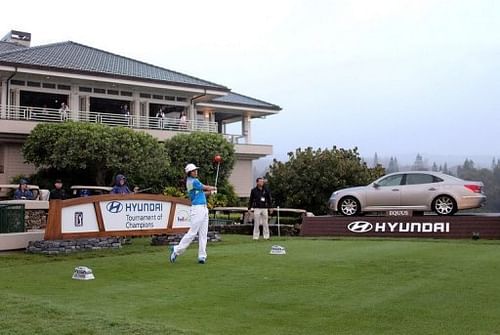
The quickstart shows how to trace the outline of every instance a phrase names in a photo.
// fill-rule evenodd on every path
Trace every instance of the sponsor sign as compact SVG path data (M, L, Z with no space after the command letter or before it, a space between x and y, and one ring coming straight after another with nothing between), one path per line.
M301 227L301 236L339 236L362 237L432 238L447 238L500 239L500 216L486 215L458 215L450 216L425 215L413 217L373 216L347 217L343 216L326 216L304 217Z
M72 233L95 232L99 232L94 206L93 204L82 204L78 205L70 206L63 208L61 213L62 221L61 225L62 233Z
M388 210L390 211L386 211L386 216L411 216L413 215L413 211L411 210Z
M106 194L102 195L51 201L49 211L47 226L45 230L44 239L49 240L85 237L128 236L144 236L158 234L172 234L186 232L190 226L190 200L151 194L136 194L122 195Z
M106 231L130 231L137 230L166 229L171 206L171 202L152 200L113 200L109 201L103 201L99 203L103 219L103 223Z
M448 233L450 230L450 223L445 221L437 222L414 222L400 221L394 220L396 221L376 221L372 222L364 221L355 221L348 224L347 229L352 232L357 234L370 233L442 233Z
M172 228L189 228L190 226L190 211L191 207L186 205L178 204L176 206Z

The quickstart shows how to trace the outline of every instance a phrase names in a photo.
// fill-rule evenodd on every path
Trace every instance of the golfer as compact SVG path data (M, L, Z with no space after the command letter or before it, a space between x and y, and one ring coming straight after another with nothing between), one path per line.
M191 203L192 203L190 215L190 230L184 235L179 244L171 249L170 260L173 264L176 260L176 257L184 253L191 243L196 235L198 235L199 244L198 257L198 263L205 264L207 256L206 251L208 228L208 213L206 195L216 192L216 187L204 185L198 180L198 167L190 163L185 168L185 172L187 176L186 182L186 186Z

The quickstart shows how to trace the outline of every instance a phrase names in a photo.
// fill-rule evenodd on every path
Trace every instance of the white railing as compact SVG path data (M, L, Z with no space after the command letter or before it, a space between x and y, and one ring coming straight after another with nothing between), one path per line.
M246 140L245 136L241 135L229 134L223 134L224 138L229 142L233 144L246 144Z
M114 126L120 126L143 129L152 129L176 131L195 131L210 132L217 133L217 122L194 120L183 121L180 119L168 118L148 117L133 115L128 116L121 114L105 113L82 111L73 111L63 112L57 109L35 107L17 106L6 106L0 105L0 119L31 121L40 122L55 122L76 121L98 123Z

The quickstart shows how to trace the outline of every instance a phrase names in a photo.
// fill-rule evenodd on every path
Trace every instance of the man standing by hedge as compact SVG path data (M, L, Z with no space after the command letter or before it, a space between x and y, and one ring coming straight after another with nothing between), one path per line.
M270 238L268 219L268 212L272 205L272 201L270 192L264 185L264 179L260 177L256 179L256 187L251 190L248 208L249 212L253 207L254 213L254 222L253 239L258 241L260 234L260 230L259 226L262 225L263 227L263 238L266 240Z

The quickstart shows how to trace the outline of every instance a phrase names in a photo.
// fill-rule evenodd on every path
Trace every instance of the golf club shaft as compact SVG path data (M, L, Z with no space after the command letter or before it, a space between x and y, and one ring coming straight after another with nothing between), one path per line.
M218 178L219 172L220 162L218 162L217 167L215 182L215 185L213 186L217 187Z

